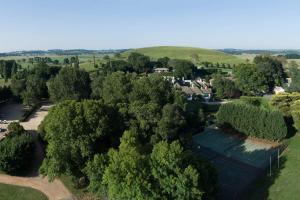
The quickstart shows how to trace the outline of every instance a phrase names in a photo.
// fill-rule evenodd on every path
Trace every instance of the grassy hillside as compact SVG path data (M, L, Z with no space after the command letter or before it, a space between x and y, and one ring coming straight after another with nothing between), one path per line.
M225 53L213 50L199 48L187 47L164 46L163 46L158 46L160 47L152 47L142 48L128 51L122 54L125 56L128 56L130 52L134 51L148 56L152 58L153 59L155 59L167 56L167 57L175 59L185 59L193 61L192 55L198 55L199 59L200 60L196 62L202 62L206 61L211 62L216 62L233 64L242 63L246 61L233 55L225 54Z

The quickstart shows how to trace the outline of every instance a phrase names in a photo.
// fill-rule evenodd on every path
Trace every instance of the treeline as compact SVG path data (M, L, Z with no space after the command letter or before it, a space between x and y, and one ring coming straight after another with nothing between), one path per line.
M242 133L248 136L265 139L276 141L274 140L280 140L286 137L287 133L287 127L283 115L278 111L272 111L264 109L254 106L241 103L229 103L221 106L217 114L217 120L219 124L224 125L229 125L233 128Z
M64 99L58 99L59 103L52 108L40 127L44 139L48 144L46 157L41 168L41 172L51 178L66 174L71 175L77 186L88 185L89 190L100 197L107 197L111 199L202 199L208 199L213 198L216 192L216 173L210 164L189 152L186 147L190 142L191 136L187 131L190 126L200 126L204 123L202 109L191 111L187 109L186 98L178 91L174 90L171 84L159 76L139 77L135 74L120 72L115 72L104 77L100 76L94 80L92 88L92 97L100 100L68 101ZM62 69L57 77L61 75ZM183 178L186 182L182 183Z
M237 65L233 64L226 63L222 63L216 62L218 63L209 62L205 61L207 62L201 62L200 64L204 66L206 68L220 68L227 69L225 68L230 69L232 69Z
M66 174L72 177L74 185L78 187L88 187L89 191L100 197L106 197L112 199L211 199L215 197L217 186L217 178L215 170L209 163L194 155L187 149L191 143L191 129L201 129L205 122L203 112L200 107L191 108L184 95L181 91L175 89L169 81L165 80L162 76L153 74L147 75L153 66L148 58L140 54L132 54L127 61L108 61L106 67L99 70L91 75L84 70L77 67L65 67L59 70L58 74L47 80L48 97L57 104L51 109L39 128L42 138L47 143L46 157L40 170L43 175L47 175L51 179ZM176 69L183 61L176 61L169 64ZM159 61L166 66L166 58ZM179 69L176 73L186 73ZM187 68L192 67L189 62ZM186 180L183 184L182 180Z
M300 59L300 54L288 54L284 55L285 58L288 59Z
M300 131L300 93L294 93L285 93L276 95L272 97L271 101L271 105L275 107L283 113L283 114L292 125L299 131Z
M266 93L273 92L274 86L281 86L285 83L286 79L286 75L283 68L281 61L274 57L266 56L257 56L254 60L254 64L243 64L236 66L233 70L233 74L236 84L240 91L245 95L260 95Z
M0 74L1 78L5 79L5 82L7 82L7 80L11 78L15 73L17 73L18 70L21 69L21 65L17 64L15 60L0 60Z
M14 96L21 99L25 105L30 105L32 106L38 104L41 100L46 99L49 97L48 91L47 82L58 73L61 68L56 66L49 66L44 63L40 63L29 69L24 69L20 70L12 76L10 88Z

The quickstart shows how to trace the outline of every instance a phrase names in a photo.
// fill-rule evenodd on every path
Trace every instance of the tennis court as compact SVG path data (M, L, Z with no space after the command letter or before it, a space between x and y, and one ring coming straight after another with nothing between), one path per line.
M218 172L220 188L221 190L219 195L219 199L240 199L243 192L249 185L269 167L270 156L274 159L277 155L277 148L275 148L270 144L249 140L223 133L215 128L207 128L205 131L194 136L193 139L195 146L194 151L212 162L215 166Z

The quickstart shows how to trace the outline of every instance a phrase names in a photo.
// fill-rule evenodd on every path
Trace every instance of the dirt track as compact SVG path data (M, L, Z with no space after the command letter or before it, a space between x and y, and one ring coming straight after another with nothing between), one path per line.
M46 195L50 200L63 200L61 199L67 200L76 199L63 184L60 180L56 180L50 183L46 177L44 178L38 175L38 169L40 165L43 158L43 150L40 143L36 140L36 151L34 155L35 159L34 168L31 174L27 177L20 177L5 175L0 175L0 182L2 183L15 185L29 187L36 189L40 191ZM27 122L21 123L26 130L27 130L36 138L36 133L38 126L47 114L49 106L44 106L36 112L31 116Z

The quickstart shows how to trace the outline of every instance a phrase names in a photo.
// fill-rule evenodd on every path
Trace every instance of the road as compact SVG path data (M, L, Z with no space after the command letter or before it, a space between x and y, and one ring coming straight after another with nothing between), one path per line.
M47 115L49 106L42 106L39 110L32 114L26 122L22 122L21 124L26 130L30 132L35 139L36 145L36 150L34 154L35 162L32 171L29 175L25 177L21 177L5 175L1 174L0 177L0 183L9 184L20 186L30 187L38 190L45 194L50 200L72 200L76 199L64 185L61 181L56 179L52 182L48 182L47 177L43 177L39 175L38 170L41 163L43 159L43 154L44 154L42 146L37 139L37 130L39 125L46 115Z

